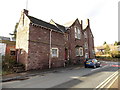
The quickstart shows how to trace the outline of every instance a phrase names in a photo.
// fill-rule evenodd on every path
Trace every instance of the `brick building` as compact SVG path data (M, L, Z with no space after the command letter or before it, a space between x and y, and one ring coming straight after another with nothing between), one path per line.
M5 55L6 58L10 57L11 59L16 60L16 54L15 45L15 41L13 41L8 37L6 37L0 36L0 57L4 57ZM3 61L5 58L2 58Z
M16 46L17 52L17 61L22 63L25 65L26 69L26 70L37 69L41 69L48 68L65 66L65 62L68 61L69 61L73 64L79 64L84 62L82 61L86 58L94 58L94 51L93 53L94 47L94 42L93 38L94 38L91 31L89 23L89 20L87 20L88 22L88 24L86 28L84 30L82 26L82 21L80 21L77 19L69 26L68 27L58 24L52 20L49 23L44 21L28 15L28 11L24 9L21 14L20 21L19 19L19 24L17 30Z

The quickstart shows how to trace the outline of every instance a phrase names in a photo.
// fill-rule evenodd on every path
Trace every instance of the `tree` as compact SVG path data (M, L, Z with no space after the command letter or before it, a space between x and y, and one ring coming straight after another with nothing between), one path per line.
M105 54L109 54L110 53L110 49L109 45L106 44L105 49L104 47L105 51Z
M115 40L114 46L117 46L118 44L117 40L116 42Z
M104 41L103 45L106 45L107 43L108 42Z
M120 45L120 41L118 41L117 45Z
M18 21L15 26L15 28L12 34L11 32L10 34L12 36L16 39L17 28L18 26Z

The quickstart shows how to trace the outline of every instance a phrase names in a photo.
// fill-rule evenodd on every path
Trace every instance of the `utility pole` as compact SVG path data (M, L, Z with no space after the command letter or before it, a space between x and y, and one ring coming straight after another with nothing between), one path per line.
M28 0L26 0L26 10L28 10Z

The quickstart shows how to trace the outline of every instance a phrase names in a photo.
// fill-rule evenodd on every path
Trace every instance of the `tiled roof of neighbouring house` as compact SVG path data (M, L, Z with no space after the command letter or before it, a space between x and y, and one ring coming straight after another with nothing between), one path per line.
M59 29L63 31L64 32L66 32L66 27L65 27L62 25L55 23Z
M64 32L64 29L61 25L61 28L59 28L54 25L44 21L31 16L28 16L28 17L31 21L32 23L37 24L41 26L43 26L54 30L59 32L63 32L59 29L62 29Z
M55 22L51 19L49 23L53 25L54 25L63 32L66 32L68 28Z
M10 42L10 38L8 37L0 36L0 40L9 40Z

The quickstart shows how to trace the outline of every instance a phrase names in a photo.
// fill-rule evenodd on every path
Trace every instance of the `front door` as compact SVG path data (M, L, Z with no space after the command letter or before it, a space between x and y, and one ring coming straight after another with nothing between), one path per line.
M69 49L65 48L65 60L68 60L68 50Z

